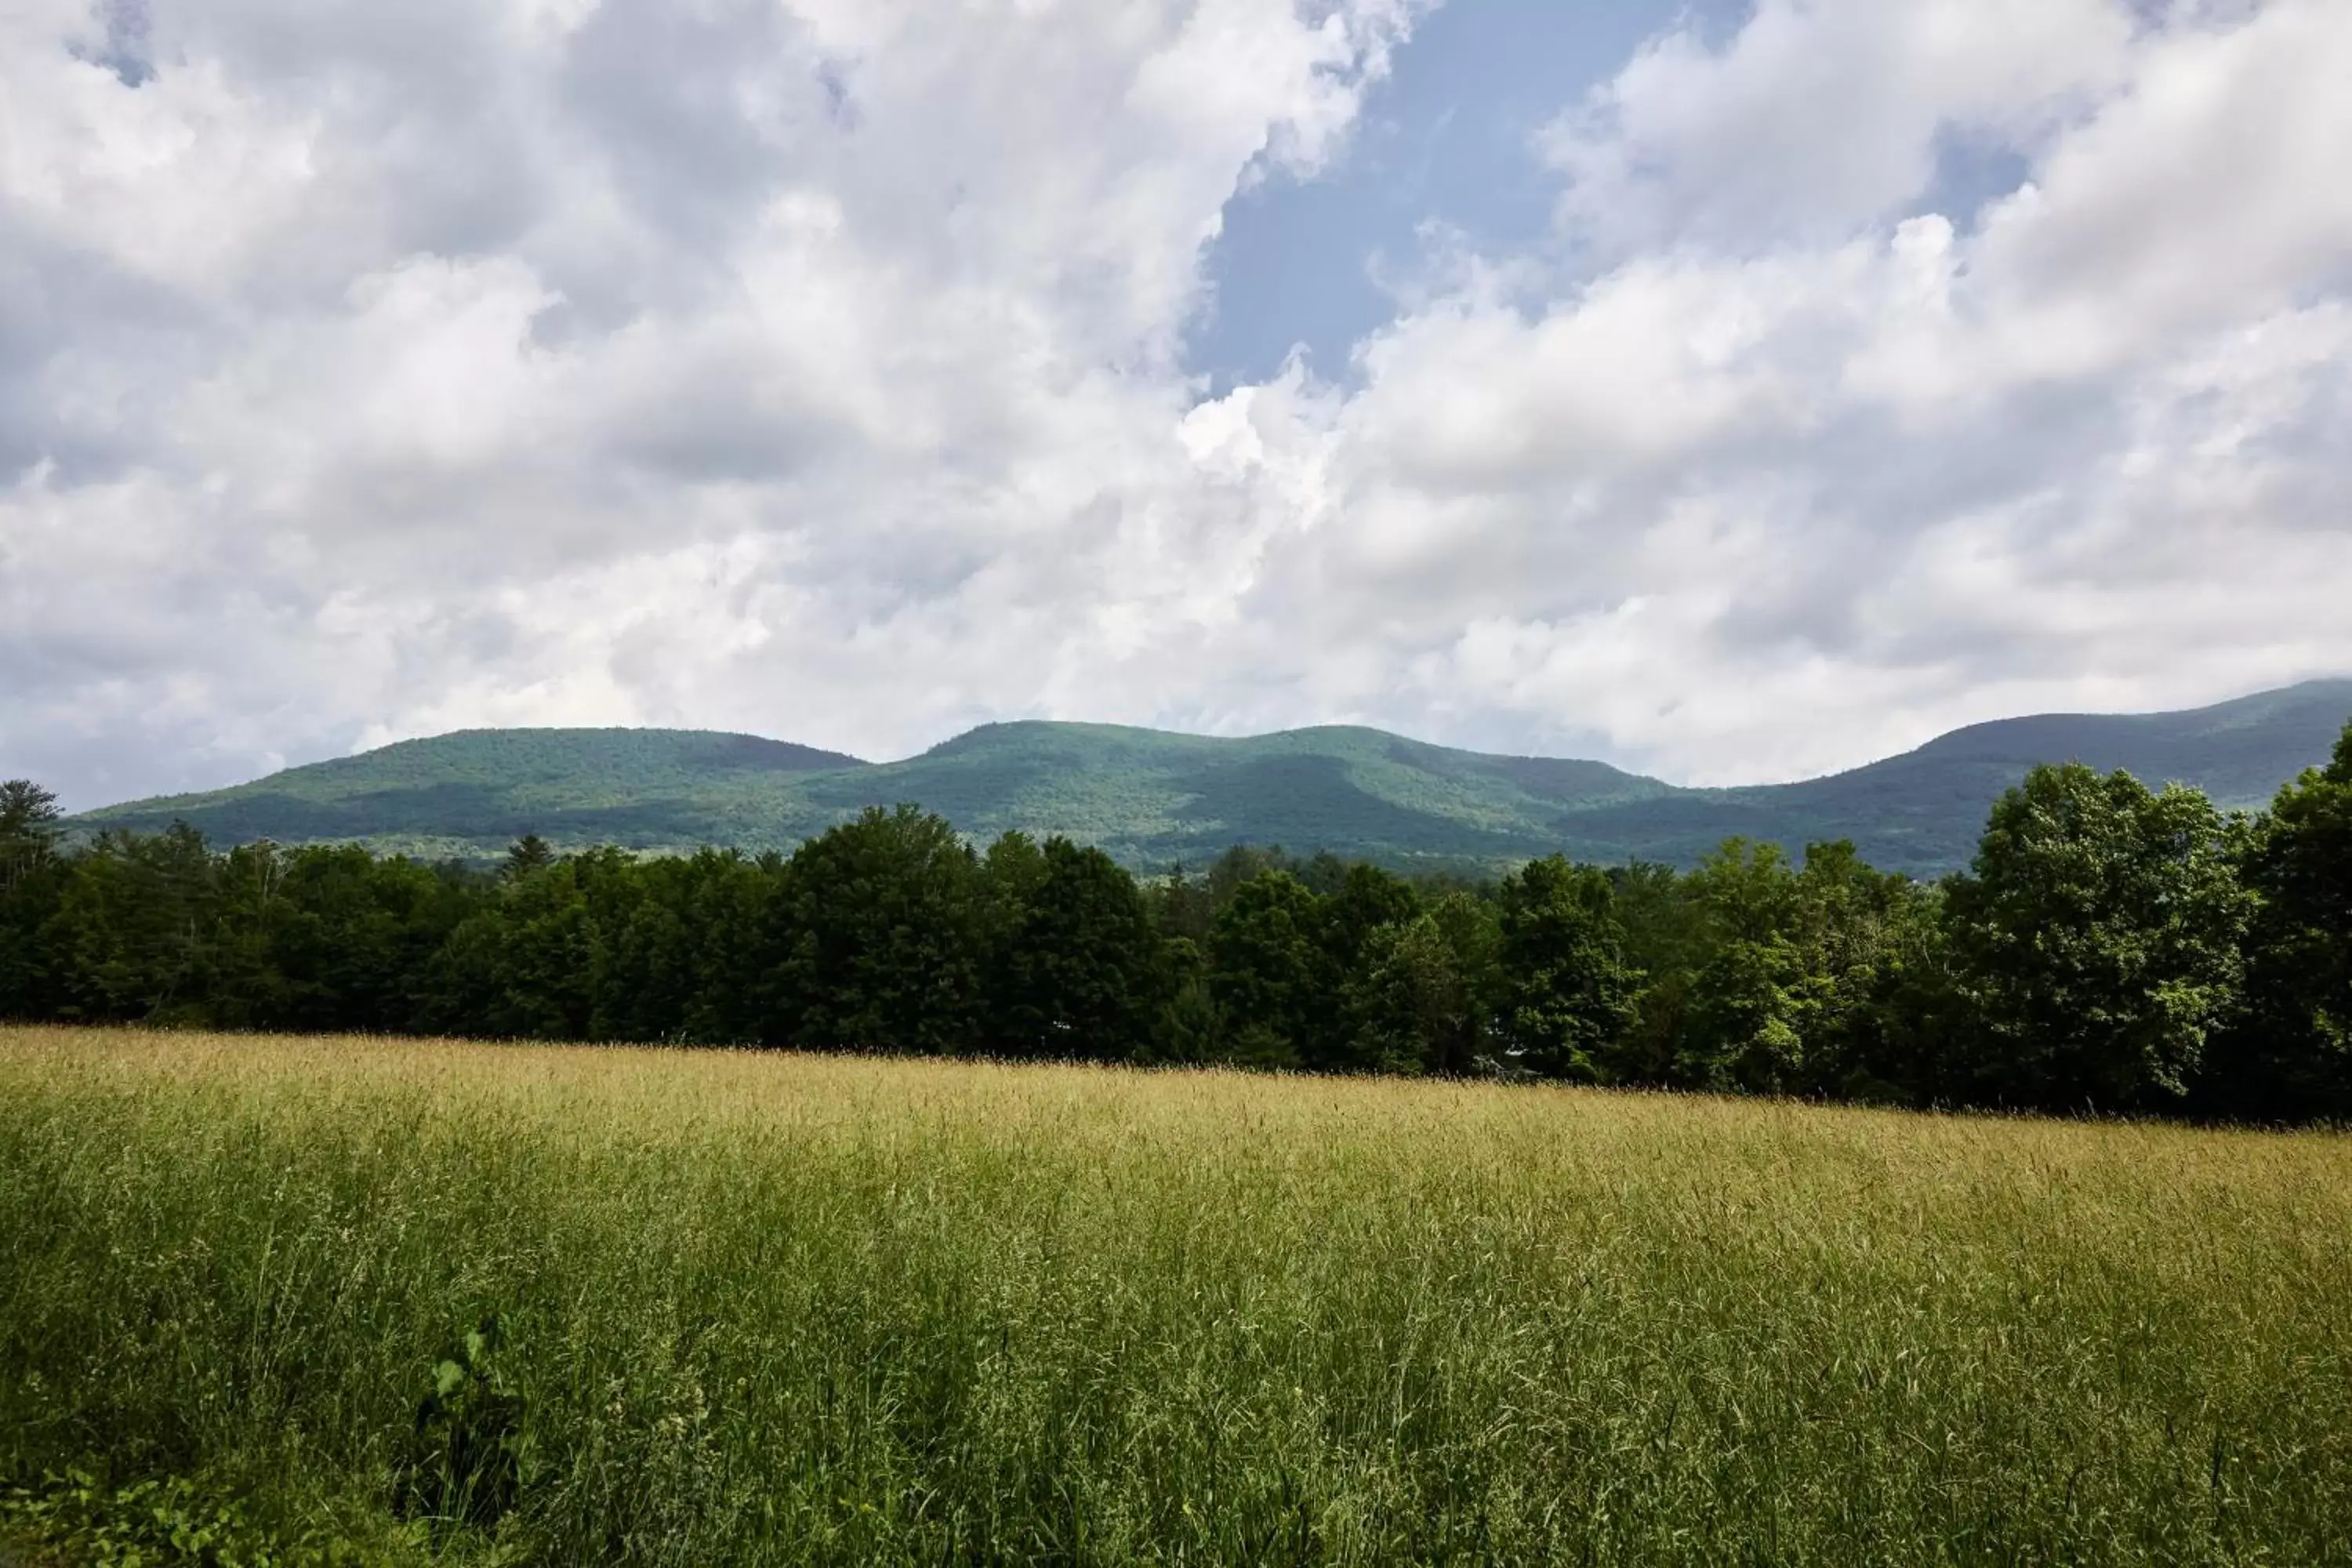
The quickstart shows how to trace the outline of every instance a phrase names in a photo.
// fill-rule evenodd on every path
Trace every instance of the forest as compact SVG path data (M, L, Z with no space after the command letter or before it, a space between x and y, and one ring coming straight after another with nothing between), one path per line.
M1873 869L1844 842L1814 843L1797 859L1770 845L1730 839L1692 868L1538 858L1496 881L1401 877L1372 864L1238 847L1206 867L1138 879L1100 850L1010 832L982 849L916 805L871 810L783 853L637 857L614 847L562 855L527 836L494 868L376 855L357 847L210 846L191 827L70 835L48 793L24 780L0 785L0 1018L229 1029L773 1047L830 1051L1551 1080L1911 1105L2295 1122L2352 1116L2352 724L2326 764L2289 784L2263 813L2222 813L2198 791L2069 764L2039 767L1994 805L1969 870L1929 883Z

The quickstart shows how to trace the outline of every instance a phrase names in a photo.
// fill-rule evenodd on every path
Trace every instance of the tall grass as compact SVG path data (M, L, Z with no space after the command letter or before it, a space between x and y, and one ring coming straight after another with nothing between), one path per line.
M658 1052L26 1031L0 1032L0 1464L24 1479L76 1462L123 1477L195 1477L270 1517L421 1555L574 1563L2315 1563L2352 1561L2352 1140L1965 1119L1544 1089ZM521 1403L522 1485L502 1515L446 1529L385 1522L417 1510L418 1410L454 1338L495 1313L497 1378Z

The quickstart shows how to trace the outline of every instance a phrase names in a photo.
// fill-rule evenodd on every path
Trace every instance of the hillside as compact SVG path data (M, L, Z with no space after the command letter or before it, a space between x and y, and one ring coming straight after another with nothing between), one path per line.
M487 857L528 831L568 846L609 841L644 847L688 847L703 843L772 843L776 793L796 776L864 769L859 758L751 736L706 731L612 729L515 729L458 731L282 771L245 785L101 808L76 819L84 825L154 830L176 819L186 820L219 844L268 837L283 843L353 840L427 856Z
M1982 723L1949 732L1911 752L1828 777L1786 785L1680 792L1666 799L1580 815L1574 826L1600 860L1632 855L1687 864L1730 835L1776 840L1795 849L1811 840L1851 837L1875 866L1926 875L1958 868L1969 859L1991 803L2037 762L2081 761L2104 772L2123 768L2154 785L2177 780L2201 788L2225 807L2260 807L2302 770L2324 762L2352 711L2352 680L2313 681L2196 710L2144 715L2042 715Z
M1787 844L1851 837L1875 864L1927 875L1965 864L1991 801L2035 762L2072 760L2198 784L2227 805L2257 805L2303 768L2323 760L2352 710L2352 680L2315 682L2190 711L2147 715L2045 715L1971 726L1862 769L1791 785L1685 790L1594 762L1494 756L1431 745L1369 729L1329 726L1237 740L1112 726L1032 721L984 726L903 762L881 764L753 737L696 731L576 730L465 731L292 769L232 789L111 806L77 819L86 826L159 827L184 818L217 842L351 840L425 855L493 856L525 831L565 846L611 841L646 851L684 850L706 843L782 849L869 805L916 801L982 837L1012 828L1066 833L1140 868L1202 863L1234 842L1274 843L1422 867L1495 867L1557 849L1601 862L1643 857L1687 863L1733 833Z

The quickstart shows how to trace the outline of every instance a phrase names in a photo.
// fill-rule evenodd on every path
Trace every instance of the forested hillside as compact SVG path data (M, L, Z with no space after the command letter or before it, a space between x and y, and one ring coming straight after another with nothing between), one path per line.
M611 847L562 856L537 837L514 843L496 872L333 847L212 848L188 826L67 844L46 793L21 780L0 787L0 1017L268 1029L783 1046L860 1051L1526 1078L1941 1104L2298 1118L2352 1115L2352 723L2326 770L2307 771L2253 817L2226 816L2200 792L2073 764L2036 767L1992 805L1968 871L1931 884L1871 867L1848 840L1814 842L1797 861L1770 845L1727 840L1685 873L1654 861L1598 866L1547 855L1495 880L1402 877L1370 863L1234 847L1202 875L1138 879L1098 848L1008 831L981 852L943 818L911 806L868 810L782 854L638 858Z
M2129 716L2042 716L1974 726L1853 772L1787 786L1685 790L1591 761L1492 756L1422 743L1374 730L1330 726L1246 739L1207 738L1106 725L1025 722L984 726L904 762L882 764L748 736L660 731L478 731L418 741L285 772L233 789L110 807L77 819L81 826L156 831L183 819L217 843L358 841L380 851L488 860L526 833L565 849L608 843L637 851L686 853L703 846L785 850L871 806L915 800L982 840L1007 831L1067 836L1137 870L1202 865L1234 844L1276 844L1405 868L1496 872L1551 852L1604 864L1647 858L1686 868L1730 835L1777 844L1792 856L1815 840L1849 838L1873 865L1921 876L1963 865L1991 803L2034 763L2072 761L2198 786L2222 806L2253 805L2326 754L2352 706L2352 681L2315 682L2184 713Z
M248 784L105 808L76 819L90 826L157 830L184 820L216 842L362 842L378 849L434 857L488 858L527 832L569 847L607 842L652 850L724 843L757 848L778 841L778 805L799 777L865 768L855 757L748 735L708 731L614 729L512 729L468 731L389 745L356 755L290 768Z

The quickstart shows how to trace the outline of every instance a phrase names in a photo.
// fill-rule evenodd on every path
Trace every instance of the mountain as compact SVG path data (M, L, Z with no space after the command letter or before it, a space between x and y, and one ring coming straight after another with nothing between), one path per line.
M527 831L567 847L604 841L667 849L709 843L772 844L777 792L801 777L859 771L868 764L845 754L745 735L688 731L609 729L467 730L281 771L245 785L107 807L75 818L78 824L149 831L184 819L217 844L271 838L282 843L351 840L435 858L490 856Z
M677 731L517 730L465 731L291 769L231 789L110 806L76 819L83 826L154 829L184 818L217 842L347 840L425 856L493 857L525 831L566 847L607 841L657 853L711 844L783 849L870 805L914 800L982 838L1014 827L1098 844L1134 868L1202 863L1234 842L1274 843L1421 868L1492 868L1555 850L1605 863L1643 857L1686 864L1734 833L1801 849L1810 840L1850 837L1876 865L1928 875L1966 864L1992 801L2036 762L2074 760L2201 786L2225 805L2259 805L2304 768L2324 761L2352 710L2352 679L2307 683L2192 711L2147 715L2046 715L1969 726L1906 753L1829 777L1786 785L1686 790L1591 761L1494 756L1436 746L1360 727L1321 727L1244 739L1209 738L1115 726L1034 721L985 725L907 761L884 764L750 736Z
M1906 753L1828 777L1784 785L1683 792L1639 808L1609 808L1578 818L1578 832L1595 847L1591 858L1606 860L1631 855L1686 864L1733 834L1783 843L1795 852L1807 841L1849 837L1874 866L1930 876L1968 864L1992 803L2036 763L2081 761L2103 772L2126 770L2153 785L2175 781L2196 785L2226 808L2258 808L2306 767L2325 763L2352 712L2352 679L2317 680L2190 710L2141 715L2042 715L1987 722L1954 731Z

